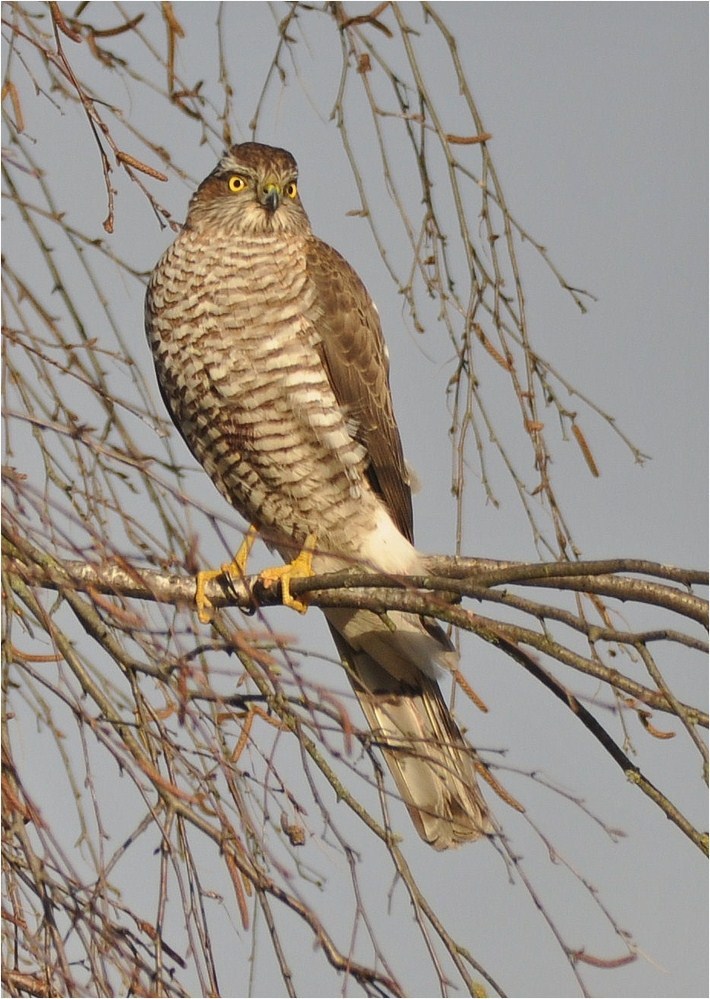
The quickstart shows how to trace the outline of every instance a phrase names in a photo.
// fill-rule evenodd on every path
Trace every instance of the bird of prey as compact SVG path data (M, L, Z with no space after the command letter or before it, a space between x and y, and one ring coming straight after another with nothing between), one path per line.
M376 308L360 278L338 252L314 236L300 199L295 158L286 150L248 141L230 148L192 196L185 225L155 267L146 294L146 330L163 399L178 430L215 485L270 546L291 564L291 572L327 572L354 566L395 576L426 573L428 560L414 547L411 491L390 393L388 357ZM439 851L493 832L486 805L477 785L473 753L451 716L437 684L437 674L456 666L454 648L436 622L411 613L326 608L325 613L341 659L377 745L382 752L419 835ZM202 620L210 618L203 583L214 572L197 578ZM232 569L243 574L244 552Z

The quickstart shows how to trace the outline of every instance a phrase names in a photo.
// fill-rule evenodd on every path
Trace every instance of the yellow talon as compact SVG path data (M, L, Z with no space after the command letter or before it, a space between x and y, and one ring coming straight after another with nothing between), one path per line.
M206 624L210 622L214 616L215 609L205 592L207 584L213 580L222 576L233 577L241 581L245 578L247 561L252 547L258 535L258 529L255 525L251 525L242 544L231 562L223 564L219 569L201 571L196 574L196 595L195 599L200 622Z
M290 582L292 578L307 578L313 575L312 561L316 542L316 535L308 535L299 554L289 563L283 566L272 567L262 571L259 575L260 581L265 584L280 581L282 590L282 604L301 613L305 613L308 608L307 603L293 596L290 590Z
M200 623L207 624L214 618L215 607L206 595L206 587L213 580L224 576L243 581L246 575L246 568L249 555L258 534L257 525L251 525L238 551L231 562L223 564L219 569L199 571L196 577L196 604ZM306 578L314 574L312 566L312 562L316 541L316 535L308 535L300 552L289 564L265 569L259 575L260 581L266 585L280 581L282 590L282 604L304 614L308 608L307 603L293 596L290 589L290 579L295 578Z
M223 567L217 570L211 570L199 571L196 576L196 589L195 600L198 613L198 617L201 623L206 624L210 622L213 618L215 609L213 604L206 595L205 590L208 583L217 578L223 575Z

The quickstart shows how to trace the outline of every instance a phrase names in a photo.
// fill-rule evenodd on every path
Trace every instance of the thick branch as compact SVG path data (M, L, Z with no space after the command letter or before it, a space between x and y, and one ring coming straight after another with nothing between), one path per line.
M484 599L492 588L513 584L575 591L646 603L668 609L708 626L708 601L685 590L662 584L658 580L671 580L684 586L707 585L708 576L705 572L672 567L644 560L624 559L579 562L531 563L498 562L491 560L434 556L429 560L436 576L398 578L354 570L291 580L291 590L296 595L307 595L314 605L328 606L327 590L380 590L400 587L408 592L425 590L446 595ZM70 586L76 589L175 604L195 603L195 577L135 567L117 558L100 565L74 560L58 561L42 552L12 531L4 529L4 554L9 556L7 568L23 577L28 582L54 589ZM208 584L206 594L215 607L239 607L244 609L281 604L280 584L266 586L258 576L243 579L215 580ZM655 579L638 580L619 573L642 573Z

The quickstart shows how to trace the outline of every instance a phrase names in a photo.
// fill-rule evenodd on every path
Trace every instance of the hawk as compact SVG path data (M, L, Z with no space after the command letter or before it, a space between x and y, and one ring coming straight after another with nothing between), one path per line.
M391 575L426 573L426 558L414 547L411 491L390 393L388 358L377 311L360 278L338 252L314 236L299 196L296 161L286 150L248 141L230 148L192 196L185 225L152 272L146 296L146 330L163 399L177 428L218 489L263 538L286 562L302 551L291 571L326 572L356 566ZM485 802L477 786L472 751L454 722L437 685L437 673L456 666L456 652L440 627L432 620L396 611L383 615L357 609L325 609L325 615L356 696L420 836L439 851L493 832ZM204 580L217 572L198 575L198 595L204 591ZM203 595L198 601L205 621L210 613ZM244 551L231 569L243 574Z

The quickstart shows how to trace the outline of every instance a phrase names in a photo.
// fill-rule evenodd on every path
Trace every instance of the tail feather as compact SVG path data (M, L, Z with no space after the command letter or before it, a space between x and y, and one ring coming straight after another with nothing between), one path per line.
M448 660L454 655L444 633L436 627L424 627L416 617L390 613L388 622L368 611L326 611L327 617L340 655L347 669L352 685L375 739L381 750L419 835L437 850L443 850L494 832L485 801L477 785L472 750L457 727L444 701L435 678L437 664Z

